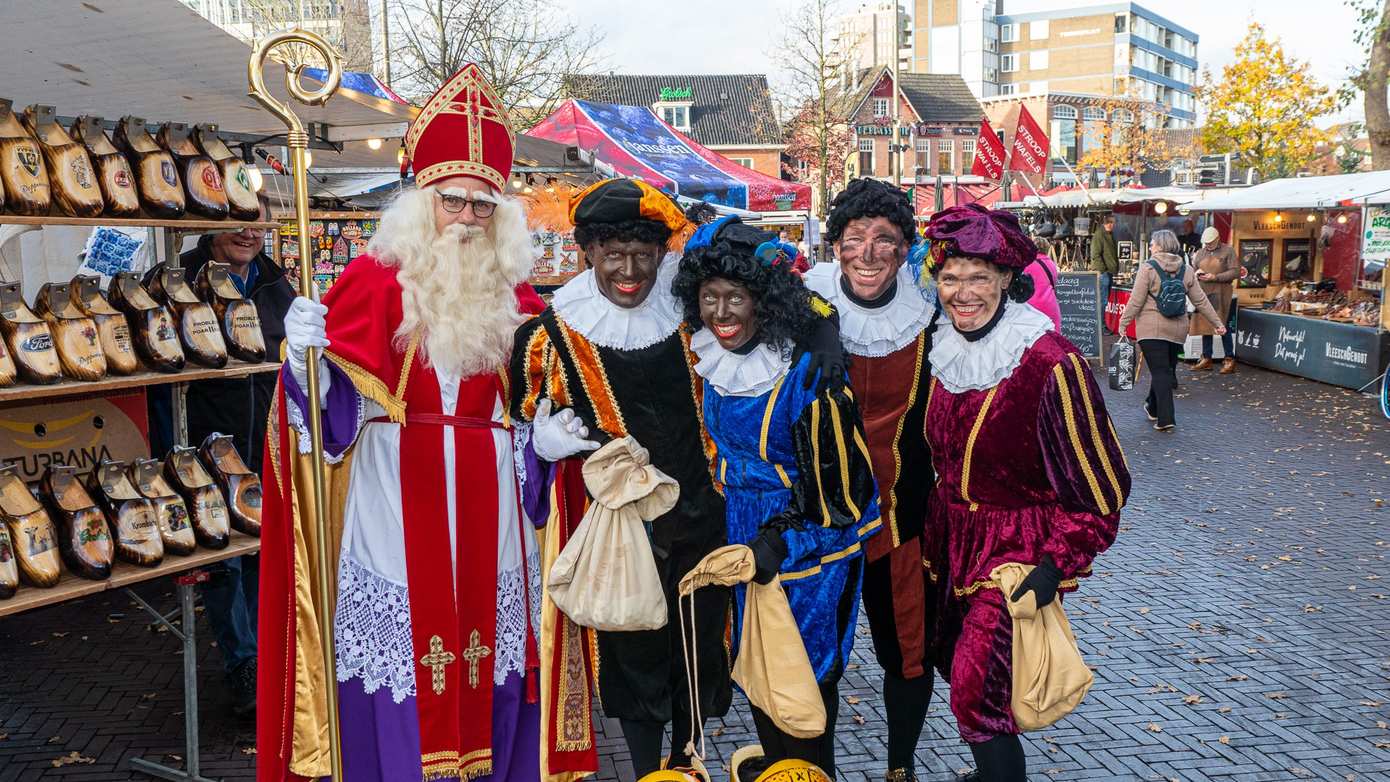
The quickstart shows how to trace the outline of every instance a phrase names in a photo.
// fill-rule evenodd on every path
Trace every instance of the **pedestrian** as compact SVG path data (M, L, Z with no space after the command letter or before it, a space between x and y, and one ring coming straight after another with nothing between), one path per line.
M1212 307L1220 317L1223 324L1229 324L1231 313L1234 308L1233 293L1233 282L1239 275L1240 267L1234 251L1230 245L1221 242L1218 230L1214 227L1207 227L1201 235L1201 248L1197 250L1193 258L1198 280ZM1205 319L1192 319L1190 334L1202 336L1202 348L1201 359L1193 366L1193 370L1202 371L1212 368L1215 331ZM1223 358L1219 374L1232 374L1236 369L1233 345L1233 337L1229 329L1221 334Z
M205 611L217 641L233 700L233 712L242 717L255 711L259 555L235 557L207 568L210 580L200 585ZM251 228L202 235L196 246L179 256L187 279L194 279L210 260L230 265L230 279L244 297L255 303L267 355L278 358L285 333L284 320L296 293L283 272L264 252L265 229ZM267 420L276 385L275 373L262 373L239 378L202 380L188 384L186 402L189 443L196 445L213 433L229 434L237 451L252 473L261 474ZM269 220L268 200L261 198L261 220Z
M1119 272L1118 245L1114 234L1115 220L1113 213L1108 213L1102 219L1100 224L1092 235L1090 243L1090 269L1100 274L1100 302L1108 303L1114 275ZM1102 306L1100 318L1104 329L1104 306ZM1122 328L1119 333L1124 333Z
M1050 254L1051 244L1048 239L1041 236L1034 236L1032 241L1037 249L1037 254L1033 263L1026 267L1025 272L1033 280L1034 292L1028 303L1049 317L1057 330L1061 330L1061 321L1060 306L1057 300L1055 286L1058 270Z
M820 736L798 737L782 731L770 716L755 706L752 714L762 751L761 757L742 758L732 772L734 782L750 782L776 762L795 758L815 764L832 780L835 776L835 726L839 706L838 683L847 668L853 645L863 571L862 543L881 523L877 493L854 394L844 387L818 391L812 355L793 356L794 339L816 327L811 295L790 267L796 249L766 232L735 224L716 235L697 234L688 245L671 289L682 306L698 375L703 379L704 420L716 444L725 497L728 543L750 546L755 563L754 581L764 585L779 576L819 688L826 714L826 727ZM747 587L736 586L735 633L742 629Z
M1205 242L1195 230L1195 222L1190 218L1183 220L1183 233L1178 236L1180 244L1182 248L1182 254L1190 258L1201 246ZM1215 230L1209 227L1207 231Z
M1160 296L1166 293L1165 286L1179 283L1186 298L1212 326L1216 334L1225 335L1226 327L1198 283L1196 274L1188 267L1179 253L1181 246L1175 234L1167 229L1154 232L1151 238L1149 261L1140 266L1135 278L1132 295L1121 317L1119 332L1125 333L1130 323L1135 323L1139 346L1151 375L1151 387L1144 406L1146 414L1158 431L1167 432L1175 428L1173 390L1176 383L1176 366L1179 354L1189 332L1189 316L1184 303L1177 314L1169 315L1161 311Z
M1047 605L1091 572L1092 560L1113 542L1130 488L1130 477L1101 392L1083 355L1053 327L1050 320L1028 304L1030 280L1023 272L1037 253L1012 214L969 204L935 214L928 226L932 271L949 324L934 339L925 426L937 476L929 527L948 536L951 621L942 625L942 644L950 653L950 707L978 768L967 778L989 782L1024 782L1026 763L1013 710L1013 623L1005 600L1017 602L1033 591L1038 607ZM1012 562L1032 568L1013 594L1004 595L993 569Z

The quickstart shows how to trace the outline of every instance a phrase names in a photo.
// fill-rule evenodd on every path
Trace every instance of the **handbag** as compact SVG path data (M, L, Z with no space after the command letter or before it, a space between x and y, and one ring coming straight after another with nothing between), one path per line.
M1011 709L1016 723L1022 730L1038 730L1053 724L1074 710L1084 698L1093 682L1093 675L1082 658L1068 620L1058 599L1041 608L1037 606L1035 593L1029 592L1017 601L1006 599L1007 608L1013 620ZM1033 567L1017 563L1005 563L992 570L990 578L999 584L1005 595L1011 595Z
M612 440L588 457L581 471L592 499L580 523L547 574L547 589L555 605L578 625L606 631L654 630L667 625L666 599L644 524L674 508L680 489L675 481L650 464L648 451L630 437Z
M1138 370L1136 357L1137 351L1133 342L1127 339L1120 339L1111 346L1108 357L1107 368L1108 384L1110 389L1124 391L1133 390L1136 380Z

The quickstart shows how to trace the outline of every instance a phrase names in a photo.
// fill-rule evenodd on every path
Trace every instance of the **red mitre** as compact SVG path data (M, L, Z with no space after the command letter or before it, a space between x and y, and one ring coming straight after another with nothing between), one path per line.
M445 178L462 175L477 177L491 183L499 192L504 189L512 168L515 135L498 95L475 64L467 64L430 97L410 126L405 137L402 173L413 165L417 185L423 187Z

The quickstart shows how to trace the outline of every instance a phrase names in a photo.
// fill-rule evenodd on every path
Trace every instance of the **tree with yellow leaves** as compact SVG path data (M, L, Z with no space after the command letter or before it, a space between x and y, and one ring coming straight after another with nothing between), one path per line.
M1318 143L1327 141L1327 134L1314 125L1316 119L1335 110L1336 96L1312 75L1309 64L1287 56L1279 39L1268 37L1262 24L1252 22L1243 41L1236 47L1234 61L1223 68L1220 81L1214 80L1209 69L1203 72L1203 83L1195 90L1206 110L1207 120L1200 138L1208 153L1238 152L1243 163L1256 169L1264 180L1294 175L1316 157Z
M1082 113L1081 130L1084 153L1077 163L1077 169L1095 172L1105 179L1116 177L1137 181L1147 171L1166 171L1176 158L1189 156L1191 145L1179 143L1163 126L1164 109L1162 105L1132 94L1098 99Z

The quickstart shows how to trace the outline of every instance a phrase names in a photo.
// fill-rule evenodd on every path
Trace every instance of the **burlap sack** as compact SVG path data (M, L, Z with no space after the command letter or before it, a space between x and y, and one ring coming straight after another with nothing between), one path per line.
M814 672L779 577L775 577L767 585L748 582L739 650L732 672L732 678L746 694L750 702L769 716L780 730L794 737L811 738L823 734L826 727L826 713Z
M1058 721L1076 708L1085 696L1093 681L1093 675L1083 660L1060 600L1055 600L1041 609L1037 607L1035 594L1031 591L1016 602L1010 597L1034 566L1017 563L1006 563L995 568L989 576L1001 586L1013 623L1012 662L1013 685L1011 706L1016 724L1025 731L1044 728Z
M649 453L630 437L615 439L593 453L584 463L583 476L592 499L578 527L556 559L546 577L548 592L558 608L580 626L609 631L652 630L667 625L667 610L664 592L643 523L673 509L680 492L676 481L649 464Z

